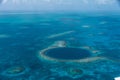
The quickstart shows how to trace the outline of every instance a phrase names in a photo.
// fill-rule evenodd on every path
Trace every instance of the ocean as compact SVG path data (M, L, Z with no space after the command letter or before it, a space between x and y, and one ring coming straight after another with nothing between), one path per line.
M47 14L30 14L26 13L22 14L16 14L18 13L14 14L0 14L0 80L114 80L115 77L119 77L120 75L120 15L104 14L84 14L76 13L78 14L72 13L63 13L59 14L55 13ZM56 47L66 47L83 48L91 52L94 56L81 60L82 59L75 61L71 60L59 61L60 60L50 58L46 55L43 56L45 57L41 57L41 51L49 47L58 45L59 43L60 45ZM62 54L62 50L61 49L59 53L59 56L61 51ZM67 56L69 59L69 54L68 56ZM73 55L74 57L74 54L70 54ZM67 46L62 46L65 45Z

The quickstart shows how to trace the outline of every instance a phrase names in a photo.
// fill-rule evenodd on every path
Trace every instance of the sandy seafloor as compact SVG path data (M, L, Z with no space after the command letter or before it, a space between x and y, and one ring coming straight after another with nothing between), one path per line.
M88 14L1 14L0 17L0 80L113 80L115 76L116 77L120 76L120 15ZM105 57L106 59L80 63L58 62L54 62L43 60L38 57L39 52L44 49L51 45L52 45L57 41L64 41L66 42L68 46L77 47L88 47L93 48L100 52L97 56L101 57ZM19 67L18 70L18 73L14 73L15 72L13 71L17 72L17 70L14 70L15 67ZM10 70L10 68L13 73L9 71ZM57 34L58 36L55 35ZM73 71L75 70L76 72Z

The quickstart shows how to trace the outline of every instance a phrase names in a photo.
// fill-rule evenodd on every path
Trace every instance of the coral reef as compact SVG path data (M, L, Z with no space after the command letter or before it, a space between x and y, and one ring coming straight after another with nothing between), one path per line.
M84 73L82 69L76 68L68 68L67 71L67 73L73 77L78 77L79 75L79 77L83 75L83 73Z
M29 70L23 66L14 66L16 67L11 67L4 71L3 74L5 76L18 76L23 74L27 71Z

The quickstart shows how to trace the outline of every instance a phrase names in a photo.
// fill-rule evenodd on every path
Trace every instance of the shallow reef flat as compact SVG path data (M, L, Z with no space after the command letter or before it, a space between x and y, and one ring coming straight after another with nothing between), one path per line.
M119 34L120 26L120 16L118 15L101 15L89 14L85 15L77 14L68 14L70 15L62 14L58 14L50 15L44 14L44 16L40 14L16 14L9 15L11 14L7 14L2 16L1 15L0 22L0 80L113 80L118 77L120 76L120 55L119 57L120 49L119 43L120 39L119 37L120 33Z

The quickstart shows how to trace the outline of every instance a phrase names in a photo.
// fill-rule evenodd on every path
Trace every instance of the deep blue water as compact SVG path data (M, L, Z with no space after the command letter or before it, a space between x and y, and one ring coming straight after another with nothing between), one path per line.
M0 80L113 80L114 77L120 76L120 22L120 15L106 15L88 14L82 15L84 14L8 14L2 15L1 13L0 18ZM101 54L98 54L99 57L104 57L108 59L103 60L99 60L86 63L77 63L57 62L53 62L41 60L38 56L39 52L44 49L53 44L57 41L62 41L60 40L65 41L69 46L73 47L77 47L88 46L100 51ZM7 71L12 68L17 66L23 66L25 69L22 73L18 74L8 74ZM72 73L71 69L75 70L78 69L83 70L83 73L79 74L74 73L74 70ZM72 33L51 37L50 36L57 34L63 33L71 31L72 31Z
M91 55L91 53L89 51L81 49L75 48L54 48L56 49L51 49L45 52L44 54L49 57L62 60L70 60L83 59L87 57L90 57Z

